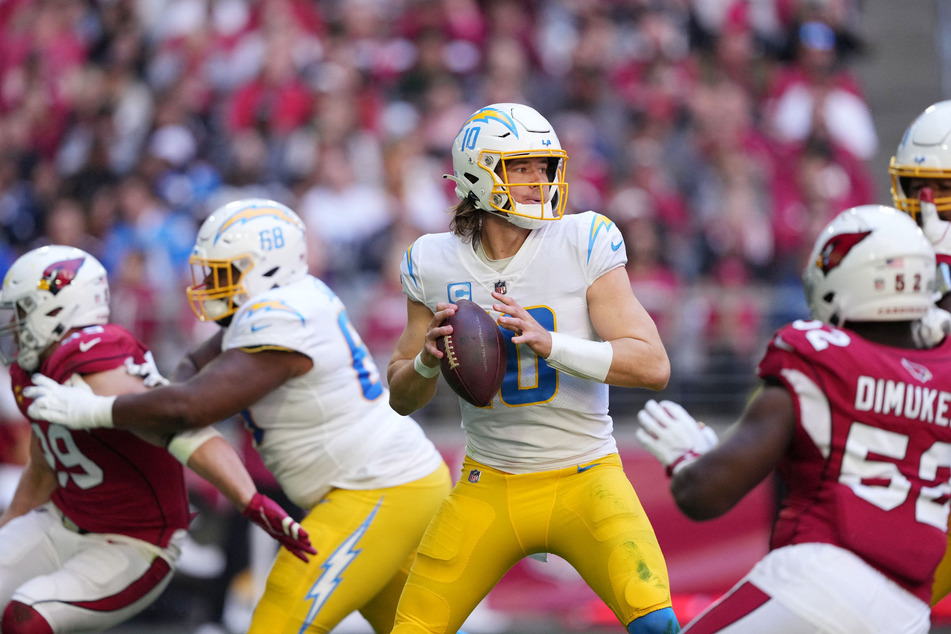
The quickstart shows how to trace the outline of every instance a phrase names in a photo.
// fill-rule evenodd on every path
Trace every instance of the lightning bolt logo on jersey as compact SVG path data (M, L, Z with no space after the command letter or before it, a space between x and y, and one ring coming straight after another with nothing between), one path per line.
M246 311L242 313L241 319L249 319L257 313L264 313L279 312L288 313L300 320L303 325L305 322L305 318L299 311L282 301L257 301L250 303ZM259 321L250 327L253 332L269 327L273 324L267 322L263 322ZM265 319L268 315L263 316Z
M609 232L614 225L613 221L600 214L596 214L596 218L591 224L591 229L588 244L587 258L590 260L591 255L595 245L597 237L601 231ZM617 249L612 242L612 250L617 252ZM618 244L620 247L620 242Z

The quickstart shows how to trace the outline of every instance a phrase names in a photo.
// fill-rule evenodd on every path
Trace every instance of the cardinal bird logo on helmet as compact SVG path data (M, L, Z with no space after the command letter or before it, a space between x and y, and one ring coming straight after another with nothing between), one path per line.
M845 257L854 247L871 234L871 231L863 231L863 232L839 234L831 238L823 247L819 254L816 264L824 274L827 274L841 264L842 261Z
M55 296L64 288L72 283L86 258L77 258L53 263L44 270L42 278L38 285L38 289L48 291Z

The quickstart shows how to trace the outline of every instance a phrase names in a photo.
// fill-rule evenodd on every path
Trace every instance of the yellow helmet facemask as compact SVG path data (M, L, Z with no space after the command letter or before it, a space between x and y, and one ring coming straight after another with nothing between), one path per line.
M921 112L905 131L890 163L891 189L894 206L910 214L920 225L919 211L920 207L916 192L909 190L910 179L951 179L951 99L934 103ZM931 186L936 196L934 201L938 212L944 219L951 220L951 197L936 197L944 188Z
M217 321L233 314L243 302L247 300L249 294L242 281L245 272L254 266L252 259L248 256L221 260L211 260L192 255L189 260L192 274L192 285L185 290L192 310L200 321Z
M899 209L908 213L920 224L919 214L920 210L920 204L918 199L908 195L907 179L913 178L920 179L951 179L951 169L947 169L935 167L918 167L898 164L896 157L892 157L889 167L889 172L891 179L891 193L894 205ZM934 201L939 214L944 219L951 219L951 196L936 197Z

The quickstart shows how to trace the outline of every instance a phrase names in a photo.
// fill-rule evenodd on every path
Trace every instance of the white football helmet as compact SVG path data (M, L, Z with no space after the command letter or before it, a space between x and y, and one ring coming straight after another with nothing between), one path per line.
M480 109L470 116L457 135L452 146L453 175L444 175L456 183L455 193L461 199L469 199L476 207L500 215L519 227L533 229L541 227L546 221L559 220L564 214L568 186L565 177L565 164L568 157L550 123L532 107L513 103L496 103ZM543 194L541 204L518 204L512 198L506 176L505 162L514 158L539 157L549 159L547 182L518 184L541 187Z
M936 272L934 251L930 243L910 216L894 208L881 205L863 205L842 211L819 233L803 275L804 290L813 318L836 326L853 321L912 321L923 317L933 304Z
M919 115L906 130L889 165L889 173L891 177L891 193L896 207L909 213L918 220L919 202L917 198L909 196L907 182L908 178L942 179L951 178L951 100L934 103ZM951 197L935 198L938 213L945 219L950 219L947 215L951 210Z
M200 321L217 321L231 315L248 299L272 288L286 285L305 277L308 271L305 225L295 212L277 201L262 199L245 199L226 204L215 210L200 226L190 260L193 284L185 290L192 308Z
M53 244L32 250L17 259L6 273L0 294L0 356L5 364L9 365L15 361L25 370L33 372L39 365L41 356L51 344L59 341L70 329L109 323L109 288L106 270L96 258L81 249Z

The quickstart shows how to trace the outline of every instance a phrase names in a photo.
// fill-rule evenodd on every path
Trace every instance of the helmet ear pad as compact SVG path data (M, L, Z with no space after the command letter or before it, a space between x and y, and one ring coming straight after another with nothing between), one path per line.
M933 304L936 281L936 261L933 247L912 219L898 209L880 205L863 205L842 211L818 235L803 274L804 292L813 317L826 323L840 326L853 321L911 321L923 317Z

